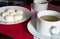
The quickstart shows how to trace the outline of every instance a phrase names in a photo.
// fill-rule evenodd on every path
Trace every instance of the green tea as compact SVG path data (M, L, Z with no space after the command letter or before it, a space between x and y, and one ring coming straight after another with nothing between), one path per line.
M40 17L40 18L46 21L54 22L55 21L59 21L60 19L58 17L49 15L47 15Z

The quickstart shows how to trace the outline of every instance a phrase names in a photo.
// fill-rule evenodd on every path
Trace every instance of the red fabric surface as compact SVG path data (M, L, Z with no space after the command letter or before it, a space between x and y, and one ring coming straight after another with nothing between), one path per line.
M31 5L29 4L30 5L25 5L22 7L29 8L27 9L31 10Z
M48 10L52 10L60 12L60 6L55 5L51 4L48 4Z
M28 23L30 19L26 21L25 22L13 25L4 25L0 24L0 33L2 33L12 37L15 39L33 39L33 36L28 32L27 27L27 23ZM26 5L26 7L30 7L28 6Z

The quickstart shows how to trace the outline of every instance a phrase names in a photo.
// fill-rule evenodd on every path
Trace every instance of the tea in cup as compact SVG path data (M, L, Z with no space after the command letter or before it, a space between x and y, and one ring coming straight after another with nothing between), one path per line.
M58 17L49 15L47 15L40 17L40 18L46 21L52 22L59 21L60 19Z
M38 20L37 21L37 31L41 34L47 36L58 35L60 32L60 13L55 11L50 10L46 10L44 11L40 11L37 15Z

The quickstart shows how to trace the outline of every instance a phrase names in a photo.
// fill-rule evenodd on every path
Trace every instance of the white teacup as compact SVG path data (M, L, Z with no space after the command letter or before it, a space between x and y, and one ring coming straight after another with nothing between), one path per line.
M33 7L36 12L42 11L43 10L47 10L48 6L48 1L46 0L34 0L34 4Z
M37 31L41 34L47 36L54 36L60 34L60 21L59 19L59 21L50 22L42 19L43 18L39 18L45 15L55 16L59 18L60 19L60 14L60 13L55 11L50 10L46 10L44 11L40 11L37 15L38 19L37 24Z
M43 11L43 10L47 10L48 6L48 3L43 4L37 3L39 4L36 3L35 2L33 7L36 12Z

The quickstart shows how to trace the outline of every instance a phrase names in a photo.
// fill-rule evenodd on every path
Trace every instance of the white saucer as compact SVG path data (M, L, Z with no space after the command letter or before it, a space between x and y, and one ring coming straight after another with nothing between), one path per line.
M41 34L36 30L37 20L35 17L34 19L33 19L28 23L27 27L29 32L33 35L41 39L60 39L60 35L58 36L44 36Z

